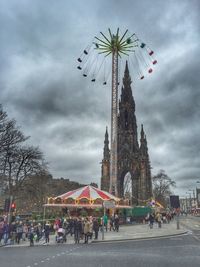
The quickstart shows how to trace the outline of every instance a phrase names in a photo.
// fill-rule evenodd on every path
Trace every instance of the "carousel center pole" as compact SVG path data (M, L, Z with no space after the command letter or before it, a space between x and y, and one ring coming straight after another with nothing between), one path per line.
M110 186L109 191L115 195L118 196L117 177L117 128L118 124L117 122L118 102L118 52L117 47L113 46L112 57L112 86L111 115L111 151L110 172Z

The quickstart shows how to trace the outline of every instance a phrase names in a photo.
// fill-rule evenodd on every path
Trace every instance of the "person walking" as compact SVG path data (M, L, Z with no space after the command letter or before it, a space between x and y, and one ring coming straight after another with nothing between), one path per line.
M0 245L1 243L2 238L3 240L4 230L4 221L5 220L1 219L0 224Z
M85 218L84 225L84 230L85 242L83 243L87 244L88 243L88 239L90 228L90 223L88 219L89 218Z
M108 227L108 216L105 214L104 213L103 220L103 225L105 228L107 233Z
M28 230L28 234L30 242L30 246L34 246L34 228L33 224L31 224Z
M39 241L42 237L42 225L39 223L38 223L35 228L36 234L36 242L40 242Z
M149 216L149 224L151 230L153 228L154 220L154 215L151 213Z
M51 223L47 222L44 227L45 241L46 244L50 243L49 242L50 228L50 224Z
M156 216L156 219L158 224L158 228L161 228L162 222L162 215L158 212Z
M99 225L97 218L94 218L93 223L93 229L95 234L95 238L93 239L97 240L98 239Z
M115 231L114 226L114 216L112 215L110 219L109 230L112 231L112 230Z
M10 238L11 244L14 244L16 241L16 235L17 237L16 229L16 225L15 221L11 223L10 228Z
M103 217L98 217L98 219L97 219L99 224L99 228L102 233L103 228L102 230L103 226L102 223L103 225Z
M23 225L21 221L17 224L16 229L16 240L17 244L19 244L21 239L22 239L23 229Z
M23 229L22 240L25 241L28 236L28 226L25 222L23 225Z
M93 220L92 216L90 216L89 221L90 226L89 229L89 238L92 239L93 235Z
M72 217L70 217L68 221L69 229L69 234L72 236L74 232L74 221Z
M6 221L4 224L4 230L3 228L4 233L3 236L5 246L6 245L8 241L10 234L10 227L8 223Z
M119 230L119 218L117 214L116 214L114 219L115 231L118 232Z
M74 221L74 227L73 225L74 231L74 236L75 244L79 243L80 241L80 239L82 231L82 222L80 218L79 219L75 218Z

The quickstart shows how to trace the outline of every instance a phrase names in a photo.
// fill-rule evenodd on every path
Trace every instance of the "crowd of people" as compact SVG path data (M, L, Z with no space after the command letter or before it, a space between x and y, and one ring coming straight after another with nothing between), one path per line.
M38 243L40 239L44 238L47 243L49 239L50 229L50 224L46 223L43 227L41 223L39 223L30 220L25 222L17 220L18 221L13 221L12 223L8 223L4 218L0 218L0 244L5 244L3 245L10 244L18 244L22 241L30 240L30 246L34 245L34 241Z
M19 244L23 241L29 240L30 246L34 246L34 242L42 241L44 245L49 243L49 237L51 233L55 234L56 236L55 242L62 242L62 243L67 241L67 235L73 236L75 244L81 241L87 244L89 239L93 238L97 240L99 237L99 231L119 231L119 218L117 214L110 217L106 215L102 217L79 217L57 218L53 221L39 222L31 220L22 221L18 220L14 221L9 224L5 218L0 218L0 244L4 245L9 244Z
M53 227L55 231L57 231L59 237L59 229L63 229L64 229L64 233L60 230L60 233L63 233L63 239L65 240L65 234L70 234L71 236L74 235L74 239L75 243L79 243L81 239L82 241L83 239L84 243L88 243L88 240L93 238L97 240L99 235L99 231L119 231L119 218L117 214L112 216L109 218L106 214L102 217L93 217L91 216L83 218L84 217L71 217L67 220L58 219L54 222L54 226Z
M105 214L101 217L92 217L94 216L82 217L78 216L74 217L65 217L57 218L54 220L43 222L39 222L31 220L22 221L18 220L14 221L9 224L5 218L0 218L0 244L4 245L7 244L20 244L20 242L29 240L31 246L33 246L35 242L41 242L44 244L48 244L50 234L55 234L55 242L60 243L67 242L67 236L69 235L73 238L75 243L82 242L86 244L88 243L89 239L93 239L97 240L99 237L99 232L106 231L114 231L119 232L119 216L116 214L110 217ZM146 216L145 221L149 223L150 228L153 228L154 224L157 224L160 229L163 223L169 223L173 217L173 213L162 214L159 212L156 213L150 213Z
M174 214L169 212L164 214L162 214L159 212L155 213L153 213L147 214L146 218L145 218L148 223L149 223L150 229L152 229L154 224L157 223L159 229L160 228L162 227L162 223L170 223L171 220L174 216Z

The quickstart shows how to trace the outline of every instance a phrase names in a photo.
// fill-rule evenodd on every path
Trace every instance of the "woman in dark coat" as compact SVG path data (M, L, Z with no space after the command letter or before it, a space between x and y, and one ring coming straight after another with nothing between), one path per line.
M75 218L74 223L74 227L73 225L74 231L74 237L75 243L79 243L80 242L80 238L82 233L83 228L82 230L82 222L80 218L79 219Z
M50 228L50 223L47 222L44 227L45 241L45 243L49 243Z
M154 215L152 214L150 214L149 217L149 225L152 230L153 227L154 219Z
M115 215L114 221L115 231L118 232L119 230L119 219L118 215Z
M99 225L98 220L95 218L94 217L93 224L93 230L95 234L95 239L98 239Z

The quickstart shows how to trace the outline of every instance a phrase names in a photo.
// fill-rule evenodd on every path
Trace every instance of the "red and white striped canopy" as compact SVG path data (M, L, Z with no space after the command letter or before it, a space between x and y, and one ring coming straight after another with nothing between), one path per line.
M69 198L76 200L84 199L85 198L91 201L93 201L97 199L108 200L112 200L119 201L120 199L109 193L105 191L99 189L95 187L88 185L87 186L74 190L70 191L66 193L56 197L56 198L60 198L63 200L65 200Z

